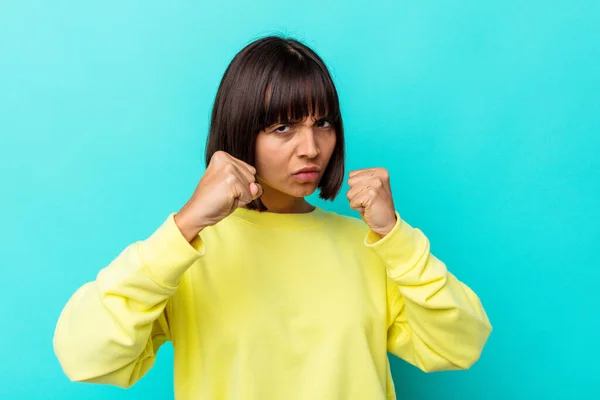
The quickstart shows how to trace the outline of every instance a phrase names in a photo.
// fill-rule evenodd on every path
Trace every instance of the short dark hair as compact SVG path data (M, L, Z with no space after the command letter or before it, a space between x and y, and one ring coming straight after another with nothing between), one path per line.
M267 36L249 44L236 54L224 73L217 92L212 111L210 129L206 147L206 166L216 151L224 151L241 160L255 167L255 150L256 138L261 130L280 122L298 122L311 115L326 118L334 127L336 135L336 144L328 165L319 184L319 197L325 200L333 200L339 192L344 178L344 139L343 126L337 91L329 72L323 61L312 49L295 39L276 36ZM255 205L249 204L250 208L265 209L261 202Z

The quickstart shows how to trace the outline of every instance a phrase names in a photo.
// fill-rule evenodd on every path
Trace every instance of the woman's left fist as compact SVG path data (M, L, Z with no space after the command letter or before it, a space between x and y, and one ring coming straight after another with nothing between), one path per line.
M349 174L348 184L351 188L347 193L347 197L350 202L350 207L359 212L362 218L372 231L383 237L389 233L395 225L397 221L391 190L389 172L383 168L371 168L352 171Z

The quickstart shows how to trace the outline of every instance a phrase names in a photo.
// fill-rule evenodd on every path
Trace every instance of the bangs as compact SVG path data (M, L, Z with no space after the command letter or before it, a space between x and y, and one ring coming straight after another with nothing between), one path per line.
M332 124L340 120L340 113L336 89L327 72L322 70L320 66L307 58L300 59L293 54L277 62L272 71L265 92L264 108L259 117L259 122L262 130L278 123L293 123L301 121L310 116L320 119L328 119Z

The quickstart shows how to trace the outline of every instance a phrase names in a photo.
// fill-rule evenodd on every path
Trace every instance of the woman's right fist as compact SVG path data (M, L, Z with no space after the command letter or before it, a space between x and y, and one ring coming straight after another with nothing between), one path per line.
M257 182L255 176L256 172L255 168L223 151L217 151L211 158L207 168L190 199L175 216L175 221L185 238L190 242L204 227L214 225L232 213L238 206L245 205L258 198L262 195L262 187Z

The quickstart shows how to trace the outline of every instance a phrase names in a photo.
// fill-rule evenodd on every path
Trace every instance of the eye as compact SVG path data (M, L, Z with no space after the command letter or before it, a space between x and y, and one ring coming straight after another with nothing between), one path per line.
M317 127L324 128L330 128L331 126L331 122L325 119L324 120L320 120L316 122Z
M273 130L273 132L278 133L286 133L291 129L290 125L281 125Z

